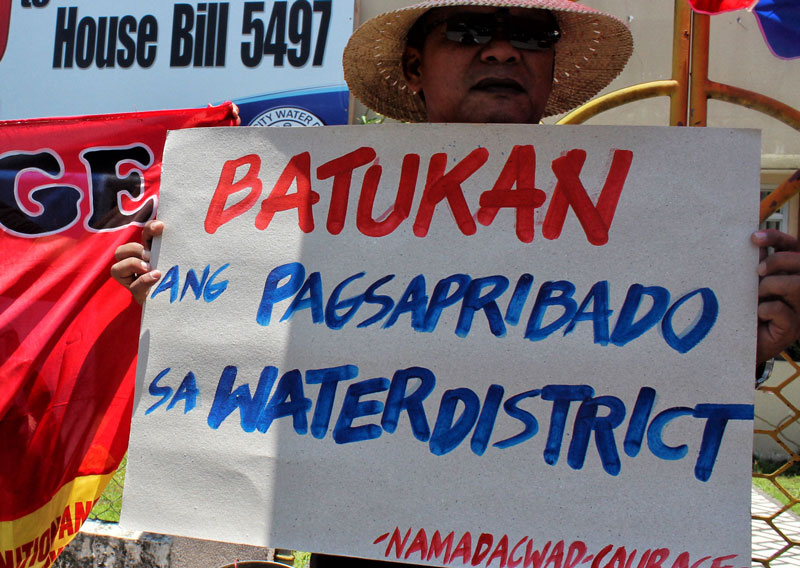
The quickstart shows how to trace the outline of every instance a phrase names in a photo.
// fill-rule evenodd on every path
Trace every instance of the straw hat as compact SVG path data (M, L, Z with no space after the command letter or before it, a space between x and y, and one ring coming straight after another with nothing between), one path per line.
M417 19L430 9L451 6L488 6L533 8L550 10L558 22L562 35L555 47L555 65L553 90L546 106L544 117L568 111L589 100L619 75L632 53L633 41L628 27L615 17L570 0L427 0L408 7L384 13L366 22L354 32L345 49L343 59L345 79L355 97L368 107L385 116L406 122L426 122L426 110L420 97L410 92L406 85L402 69L401 57L405 47L407 33Z

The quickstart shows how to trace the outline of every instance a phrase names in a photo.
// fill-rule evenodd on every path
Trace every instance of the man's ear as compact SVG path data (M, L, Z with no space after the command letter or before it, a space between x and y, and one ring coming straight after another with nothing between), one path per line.
M402 65L404 77L409 88L413 93L417 93L421 91L422 87L422 54L420 50L414 47L407 46L404 50L402 57Z

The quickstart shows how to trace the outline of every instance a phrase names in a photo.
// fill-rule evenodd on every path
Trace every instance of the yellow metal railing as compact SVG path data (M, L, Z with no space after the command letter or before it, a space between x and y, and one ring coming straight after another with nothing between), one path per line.
M636 101L663 96L670 97L670 126L707 126L708 99L713 99L742 106L763 113L800 131L800 110L764 95L733 86L713 81L708 77L710 32L709 16L693 12L686 0L675 0L673 39L672 74L670 79L648 82L621 89L597 98L570 113L557 122L561 124L580 124L602 112ZM782 484L781 477L794 463L800 463L800 457L793 446L786 443L786 430L800 421L800 410L785 392L800 375L800 367L785 355L792 368L790 375L777 384L768 383L760 390L769 396L773 396L786 407L789 413L780 423L763 428L755 428L754 434L770 437L787 455L785 463L772 473L753 473L754 478L767 479L789 502L766 513L752 513L753 525L766 523L775 534L774 544L765 551L761 547L758 556L754 550L753 563L772 568L789 565L786 558L800 553L800 535L790 529L780 518L784 515L791 515L790 509L800 504L800 495L794 494ZM781 184L761 202L760 218L762 222L792 197L800 191L800 169Z
M694 13L685 0L675 0L673 39L672 78L666 80L654 81L624 88L597 98L559 119L558 124L580 124L602 112L633 102L650 98L665 96L670 96L670 126L707 126L707 103L710 98L738 105L766 114L800 131L800 110L761 94L710 80L708 74L710 24L708 15ZM785 181L762 201L761 222L800 190L800 170Z

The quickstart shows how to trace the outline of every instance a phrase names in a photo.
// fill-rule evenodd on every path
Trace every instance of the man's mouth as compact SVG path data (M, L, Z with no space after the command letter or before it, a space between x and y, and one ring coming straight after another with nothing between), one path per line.
M481 80L472 86L471 90L475 90L492 93L524 93L525 90L521 84L513 79L501 78L486 78Z

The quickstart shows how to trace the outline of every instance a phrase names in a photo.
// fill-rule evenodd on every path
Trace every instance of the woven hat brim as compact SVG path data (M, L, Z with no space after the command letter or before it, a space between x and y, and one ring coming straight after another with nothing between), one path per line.
M530 8L550 10L557 19L562 35L556 46L553 90L546 106L544 117L566 112L588 101L620 74L633 52L633 39L626 25L615 17L569 0L429 0L414 5L382 14L364 23L352 35L344 51L343 62L345 79L353 95L367 107L384 116L406 122L426 122L426 112L422 100L407 88L402 70L402 57L408 31L417 19L430 9L451 6L481 6Z

